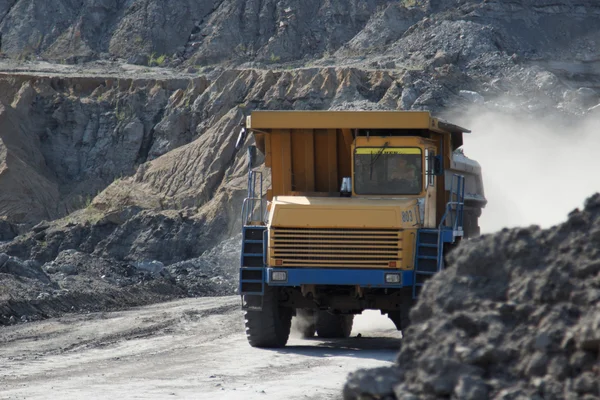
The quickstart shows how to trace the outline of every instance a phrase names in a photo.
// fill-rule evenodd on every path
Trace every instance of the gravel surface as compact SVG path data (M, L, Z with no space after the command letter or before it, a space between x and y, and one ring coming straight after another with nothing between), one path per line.
M245 337L239 296L180 300L118 312L69 315L65 317L0 328L0 399L104 399L108 398L131 399L196 399L269 400L283 399L300 400L339 400L346 375L360 367L378 367L392 365L401 337L386 316L359 316L351 338L343 340L303 340L293 335L286 348L277 350L256 349L249 346ZM378 328L370 328L372 320L378 323Z

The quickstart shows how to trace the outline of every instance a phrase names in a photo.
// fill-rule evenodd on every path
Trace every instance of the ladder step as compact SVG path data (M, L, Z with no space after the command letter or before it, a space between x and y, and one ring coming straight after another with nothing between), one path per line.
M246 283L262 283L262 280L250 280L244 279L242 280L241 281L241 282Z
M263 292L242 292L242 294L247 295L263 295ZM252 310L261 310L261 308L259 307L253 306L255 307L250 306L245 309Z
M435 260L439 259L438 258L437 256L423 256L421 255L416 258L420 259Z
M246 239L248 240L244 240L244 243L261 244L264 242L261 240L252 240Z
M245 253L241 256L246 257L263 257L263 254L261 253Z
M437 274L437 272L427 271L423 271L415 270L415 274L422 275L433 275Z
M436 248L438 247L437 244L420 243L419 246L419 247Z

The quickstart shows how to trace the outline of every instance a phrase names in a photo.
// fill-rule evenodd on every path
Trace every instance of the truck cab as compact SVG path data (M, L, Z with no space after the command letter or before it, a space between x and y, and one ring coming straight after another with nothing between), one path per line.
M486 203L479 164L465 157L459 150L466 129L433 118L428 112L386 111L255 111L246 120L245 129L253 133L257 149L265 155L265 167L270 168L270 187L264 190L262 174L250 164L248 196L243 205L243 236L240 275L240 290L250 345L258 347L281 347L287 342L292 316L303 319L303 336L347 337L351 331L353 316L369 308L387 314L399 330L409 324L408 313L425 280L444 268L444 255L460 241L479 234L477 219Z

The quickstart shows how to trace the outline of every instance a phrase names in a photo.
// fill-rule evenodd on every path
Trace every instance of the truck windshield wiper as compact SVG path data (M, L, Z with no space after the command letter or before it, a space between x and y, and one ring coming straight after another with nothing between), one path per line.
M371 154L370 171L370 180L372 180L373 168L374 165L383 153L386 148L388 147L389 143L390 142L385 142L385 143L379 152L373 158L373 154Z

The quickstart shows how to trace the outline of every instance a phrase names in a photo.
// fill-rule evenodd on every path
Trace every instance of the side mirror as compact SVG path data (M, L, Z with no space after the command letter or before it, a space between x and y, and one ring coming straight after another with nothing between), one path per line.
M443 167L442 156L438 155L433 157L432 162L433 160L432 167L432 171L433 175L438 176L443 174Z
M252 169L254 166L257 152L256 151L256 146L254 145L250 145L248 148L248 154L247 152L248 158L248 165L249 169Z
M340 192L340 196L343 197L351 197L352 192L352 188L351 185L352 185L350 177L343 177Z

